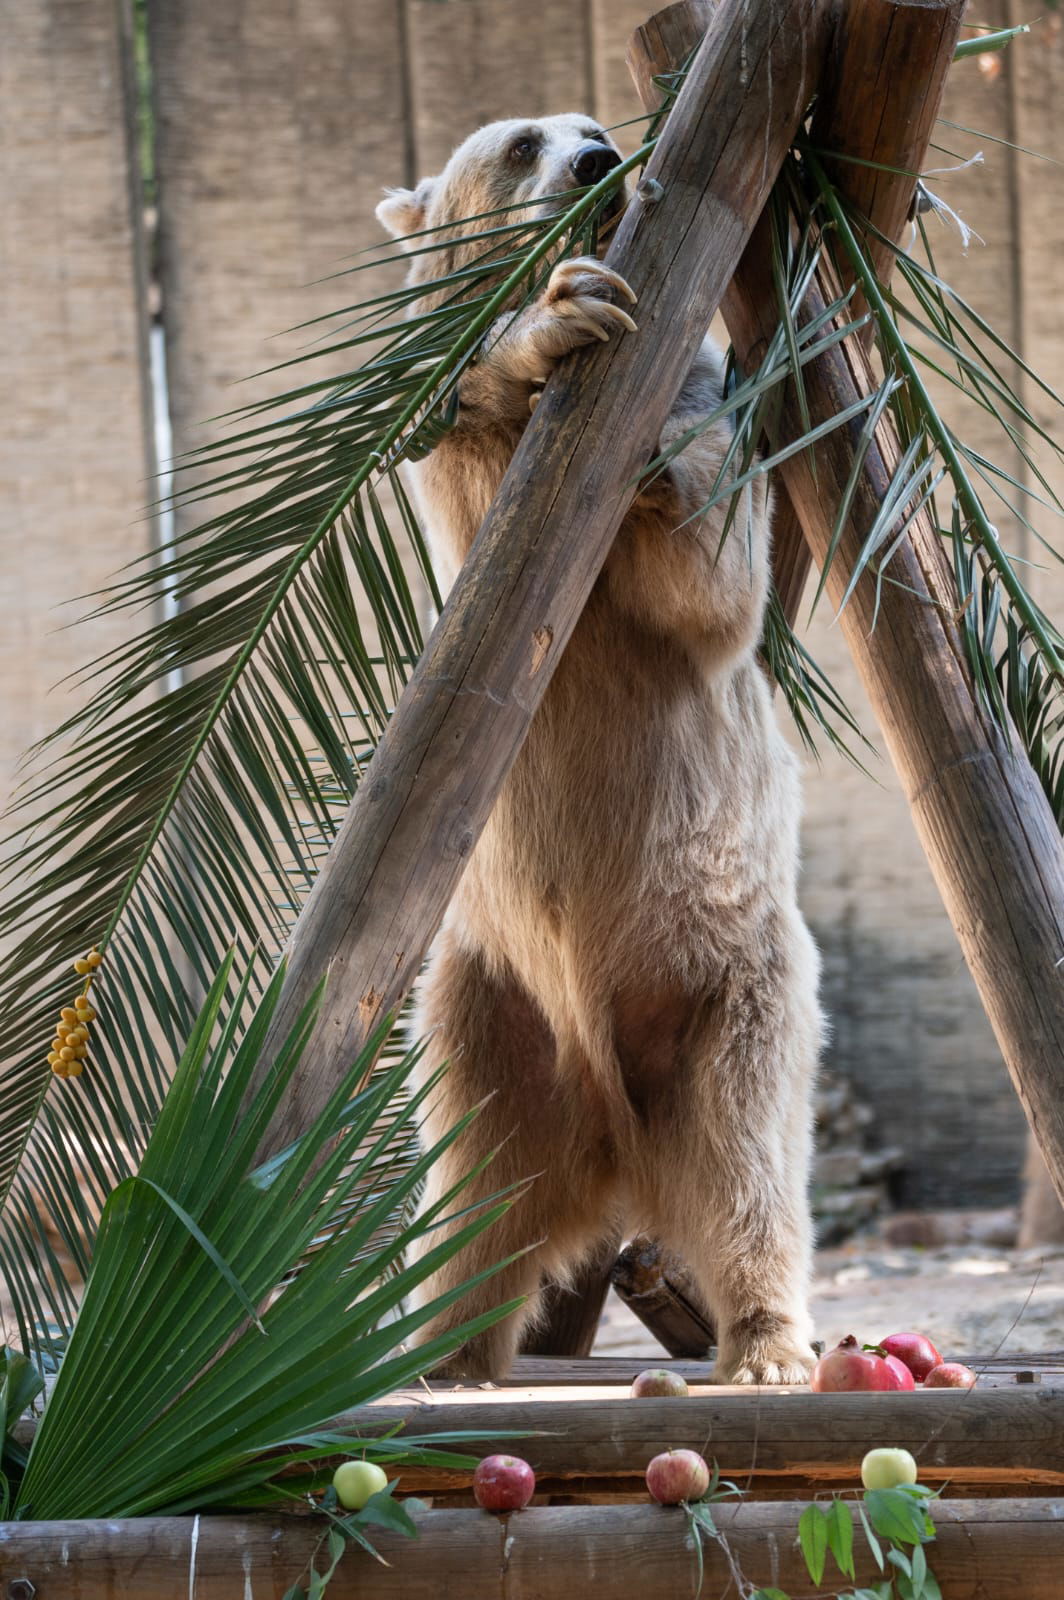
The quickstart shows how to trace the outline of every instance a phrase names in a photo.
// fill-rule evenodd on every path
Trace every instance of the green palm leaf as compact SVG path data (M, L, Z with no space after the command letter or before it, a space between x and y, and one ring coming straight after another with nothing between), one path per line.
M369 1041L305 1136L264 1166L254 1166L255 1149L296 1068L316 1015L319 989L258 1089L250 1093L260 1051L285 977L282 963L243 1026L251 973L234 987L232 955L219 971L191 1033L136 1173L119 1184L106 1203L81 1310L17 1489L16 1513L41 1518L124 1516L182 1510L248 1494L277 1474L282 1457L303 1463L337 1451L337 1436L327 1426L339 1412L396 1388L515 1306L515 1301L409 1353L402 1342L464 1291L458 1289L412 1312L401 1309L410 1290L497 1218L509 1203L506 1195L477 1207L414 1264L399 1265L411 1242L455 1215L463 1184L413 1223L405 1220L409 1198L425 1171L471 1120L468 1116L415 1162L398 1161L439 1074L415 1092L406 1091L419 1051L411 1051L366 1084L386 1029ZM380 1451L386 1459L408 1448L396 1437Z

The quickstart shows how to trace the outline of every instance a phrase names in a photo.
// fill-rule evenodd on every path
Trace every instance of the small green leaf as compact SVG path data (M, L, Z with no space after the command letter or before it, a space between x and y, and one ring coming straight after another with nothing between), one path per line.
M762 1588L754 1592L749 1598L749 1600L790 1600L790 1597L777 1588Z
M828 1546L827 1516L818 1505L810 1504L801 1515L798 1526L798 1533L801 1550L812 1582L819 1585L823 1576Z
M827 1515L827 1536L829 1548L840 1570L852 1580L855 1576L853 1557L853 1525L848 1506L840 1499L835 1499Z
M918 1545L914 1548L911 1560L911 1575L917 1600L922 1593L927 1573L927 1565L926 1556L922 1546Z
M858 1512L870 1550L881 1572L884 1568L884 1559L881 1546L870 1525L862 1502L858 1501L857 1506Z
M389 1528L409 1538L417 1538L417 1528L403 1504L392 1498L393 1484L371 1496L354 1520L360 1524L375 1524Z
M908 1544L916 1544L922 1541L925 1534L926 1516L922 1503L896 1488L868 1491L865 1496L865 1505L872 1525L883 1538Z
M346 1542L342 1533L335 1526L330 1528L328 1535L327 1545L330 1559L334 1566L342 1556L346 1548Z
M922 1596L924 1600L942 1600L942 1593L937 1580L932 1572L928 1569L925 1574L923 1581Z
M907 1577L912 1577L912 1567L910 1559L904 1552L896 1548L892 1548L887 1553L887 1560Z
M719 1537L717 1528L714 1519L707 1503L703 1500L690 1504L690 1510L692 1521L709 1537L715 1539Z
M285 1593L281 1600L307 1600L306 1592L300 1584L294 1584Z

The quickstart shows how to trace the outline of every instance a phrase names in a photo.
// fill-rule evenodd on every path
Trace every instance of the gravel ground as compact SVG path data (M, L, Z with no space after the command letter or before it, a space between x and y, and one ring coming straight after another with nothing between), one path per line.
M930 1336L943 1355L1036 1353L1064 1349L1064 1248L1021 1251L972 1243L928 1248L894 1247L868 1236L817 1254L812 1302L817 1334L829 1347L850 1332L868 1343L894 1331L916 1329ZM633 1314L611 1293L592 1353L654 1356L661 1348Z

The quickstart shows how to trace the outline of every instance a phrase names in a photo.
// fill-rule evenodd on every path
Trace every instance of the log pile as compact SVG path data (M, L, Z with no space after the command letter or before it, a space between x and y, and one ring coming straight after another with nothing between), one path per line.
M838 1244L881 1214L890 1205L889 1177L905 1165L905 1153L897 1146L876 1147L870 1133L876 1117L871 1108L859 1100L849 1079L824 1071L815 1100L816 1132L816 1153L813 1176L812 1199L818 1243L822 1246Z

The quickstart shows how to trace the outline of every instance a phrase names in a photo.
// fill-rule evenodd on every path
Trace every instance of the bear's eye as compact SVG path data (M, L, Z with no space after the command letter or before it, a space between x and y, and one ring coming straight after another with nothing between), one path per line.
M528 161L537 153L538 147L537 141L529 136L523 136L512 143L509 153L512 159L519 161Z

